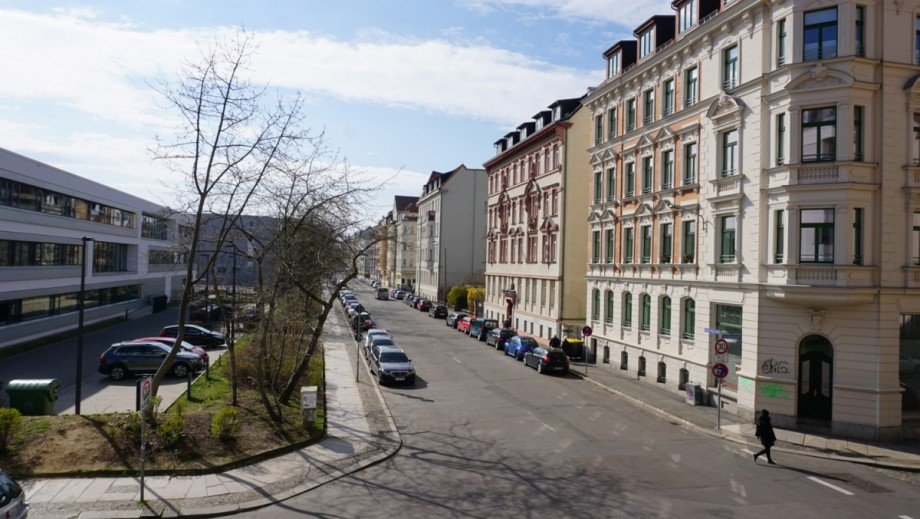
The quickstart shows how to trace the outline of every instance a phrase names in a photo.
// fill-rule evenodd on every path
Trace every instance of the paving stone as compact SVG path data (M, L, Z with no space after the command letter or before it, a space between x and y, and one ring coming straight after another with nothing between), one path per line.
M75 500L78 502L91 502L98 501L108 491L111 486L112 480L107 478L98 478L93 480L83 493Z

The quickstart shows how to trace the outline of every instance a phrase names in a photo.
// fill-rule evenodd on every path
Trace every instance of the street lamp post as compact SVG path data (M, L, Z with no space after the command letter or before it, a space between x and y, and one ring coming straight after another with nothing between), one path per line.
M237 302L236 292L237 282L236 274L237 266L237 255L235 250L233 254L232 291L232 301L230 313L230 321L229 325L230 339L229 349L231 353L231 363L234 364L231 368L232 406L237 407L237 388L235 362L235 330L236 324Z
M82 239L81 276L80 287L78 298L78 323L77 346L76 369L75 404L75 414L80 416L81 412L82 382L83 360L84 311L86 269L87 243L95 240L84 236Z

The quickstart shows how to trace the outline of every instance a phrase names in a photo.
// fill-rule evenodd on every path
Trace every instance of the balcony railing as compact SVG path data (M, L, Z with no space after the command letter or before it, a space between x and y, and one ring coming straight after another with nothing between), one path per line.
M688 108L696 104L697 100L695 95L693 95L685 97L684 102L684 108Z
M837 45L827 45L817 49L808 49L803 52L803 61L812 61L837 57Z
M723 91L727 91L732 89L738 85L738 81L737 78L730 78L723 81Z
M808 154L803 153L802 158L802 162L830 162L836 160L836 153L824 152Z
M665 117L670 116L674 111L673 106L664 106L662 116Z
M631 131L635 129L636 125L635 121L634 121L627 123L627 131Z
M646 125L648 125L654 122L654 116L652 115L646 115L643 120L643 124Z

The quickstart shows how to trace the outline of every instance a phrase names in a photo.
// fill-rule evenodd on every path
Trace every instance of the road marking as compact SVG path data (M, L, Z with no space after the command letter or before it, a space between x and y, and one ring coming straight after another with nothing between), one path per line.
M545 422L541 421L542 424L549 429L555 432L557 432L556 429L555 429L547 424Z
M905 515L901 515L900 517L899 515L899 519L914 519L909 516Z
M452 357L454 361L458 363L459 364L461 364L461 361L454 357Z
M741 449L741 451L750 455L754 455L755 453L753 451L746 449Z
M850 496L854 495L854 493L842 488L822 480L818 478L813 476L809 476L808 479L844 494Z

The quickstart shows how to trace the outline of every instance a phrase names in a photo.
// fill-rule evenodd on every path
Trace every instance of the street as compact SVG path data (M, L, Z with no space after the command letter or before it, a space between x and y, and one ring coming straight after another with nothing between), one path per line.
M367 286L357 282L351 285L379 325L387 329L412 358L419 377L415 387L381 387L405 443L393 458L276 505L243 515L262 518L315 516L328 517L488 517L557 515L563 517L881 517L920 519L920 488L864 466L776 452L776 467L754 462L748 448L691 431L652 415L574 376L543 376L494 350L397 301L376 301Z

